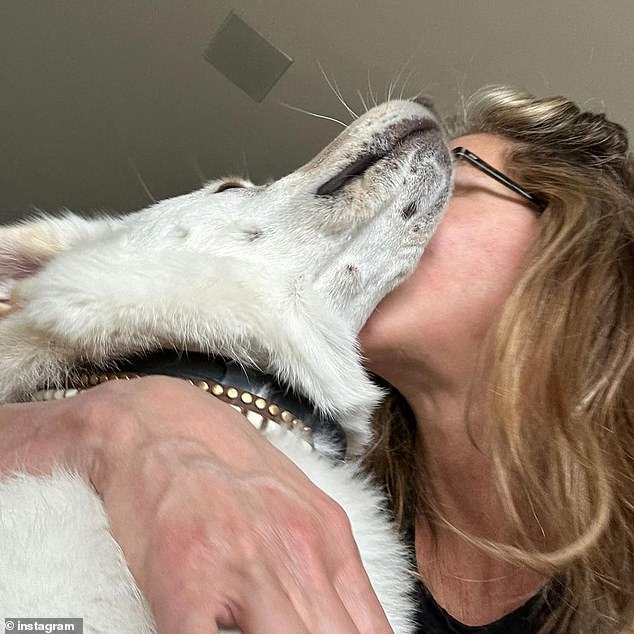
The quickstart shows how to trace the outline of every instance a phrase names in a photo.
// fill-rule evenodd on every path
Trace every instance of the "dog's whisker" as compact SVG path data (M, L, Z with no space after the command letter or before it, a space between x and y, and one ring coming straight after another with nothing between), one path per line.
M374 106L378 105L376 98L372 90L371 84L370 71L369 67L368 66L367 73L367 81L369 97L372 101Z
M386 95L386 100L389 101L391 100L393 91L397 83L400 76L400 71L399 71L392 81L388 84L388 87Z
M280 100L276 100L279 104L292 110L308 115L318 118L328 120L336 123L340 125L345 128L347 124L333 117L312 112L296 106L293 106L287 103Z
M337 94L341 102L348 111L353 117L354 119L358 118L358 114L350 107L343 97L340 89L333 76L333 81L337 90Z
M354 120L359 116L352 110L344 99L339 88L336 81L333 76L332 82L328 77L321 63L318 61L317 63L324 78L332 91L340 102L352 116Z
M364 112L367 112L369 109L364 97L360 90L358 90L357 93L360 98L361 101L364 109Z
M242 163L243 177L247 180L251 181L250 175L250 171L247 158L246 153L243 148L241 153L242 155Z
M415 100L426 94L427 91L424 89L418 90L415 94L410 97L411 100Z
M208 179L206 179L202 170L200 166L195 157L192 157L191 161L195 172L201 183L204 186Z
M399 98L402 99L404 93L407 88L413 74L415 70L414 66L408 74L404 82L400 92Z
M462 115L464 111L465 106L464 95L467 94L465 87L467 84L467 80L475 58L475 53L473 53L470 58L464 69L462 76L457 82L457 90L460 97L462 109L460 114Z
M153 195L149 189L146 183L143 179L139 171L133 161L131 157L128 157L128 162L135 174L144 191L153 203L157 203L157 199Z
M398 85L404 73L410 65L414 57L415 53L412 53L409 57L401 66L393 80L393 81L390 85L390 89L389 94L391 99L392 92ZM401 96L404 89L404 86L401 92ZM414 70L415 66L412 66L412 70ZM411 70L410 72L408 76L411 76Z

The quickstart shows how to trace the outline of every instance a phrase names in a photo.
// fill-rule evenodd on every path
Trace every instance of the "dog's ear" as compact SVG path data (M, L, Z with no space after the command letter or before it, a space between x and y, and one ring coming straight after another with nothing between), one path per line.
M106 230L112 230L115 220L108 218L102 218L98 220L88 220L72 214L56 218L43 218L10 226L0 227L0 317L6 314L16 307L12 298L13 290L18 282L32 276L52 258L58 254L69 249L81 241L101 234Z

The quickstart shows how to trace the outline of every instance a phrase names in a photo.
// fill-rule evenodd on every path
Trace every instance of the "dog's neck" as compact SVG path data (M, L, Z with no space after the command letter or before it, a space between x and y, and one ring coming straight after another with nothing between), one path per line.
M111 377L116 378L133 375L165 375L189 380L222 400L232 404L246 415L248 410L296 431L305 431L305 437L321 439L334 451L327 452L334 457L343 458L346 452L346 434L341 425L333 418L320 413L310 401L290 388L284 386L272 375L221 356L171 350L161 350L143 355L138 355L122 360L118 360L107 368L86 367L79 371L79 383L70 382L70 388L88 388Z

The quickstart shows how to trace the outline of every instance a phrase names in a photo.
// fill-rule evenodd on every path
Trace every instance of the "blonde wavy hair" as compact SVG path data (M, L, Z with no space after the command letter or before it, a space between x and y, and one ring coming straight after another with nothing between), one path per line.
M487 132L511 140L505 170L528 190L541 195L548 201L525 271L505 305L494 336L494 359L487 392L486 450L491 457L500 497L521 538L508 545L465 536L501 557L524 564L546 574L557 589L557 602L541 632L585 634L634 632L634 166L625 129L601 114L585 111L563 97L540 98L505 87L485 87L464 102L463 113L447 122L452 136ZM400 395L393 391L374 415L375 442L366 455L366 467L386 486L398 525L406 533L412 531L416 517L442 521L425 486L424 452L411 412Z

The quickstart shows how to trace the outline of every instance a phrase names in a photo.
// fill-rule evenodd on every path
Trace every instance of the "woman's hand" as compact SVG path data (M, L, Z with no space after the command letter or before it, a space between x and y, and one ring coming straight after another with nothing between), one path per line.
M366 576L344 511L308 480L296 466L266 440L237 411L182 381L159 376L127 382L121 381L93 388L73 399L53 403L5 406L0 419L0 443L9 449L0 458L2 472L20 465L24 470L48 472L54 462L64 462L89 479L104 502L114 536L123 549L131 571L153 611L160 634L204 634L238 626L244 633L359 632L391 632L388 622ZM20 429L12 422L21 417Z

